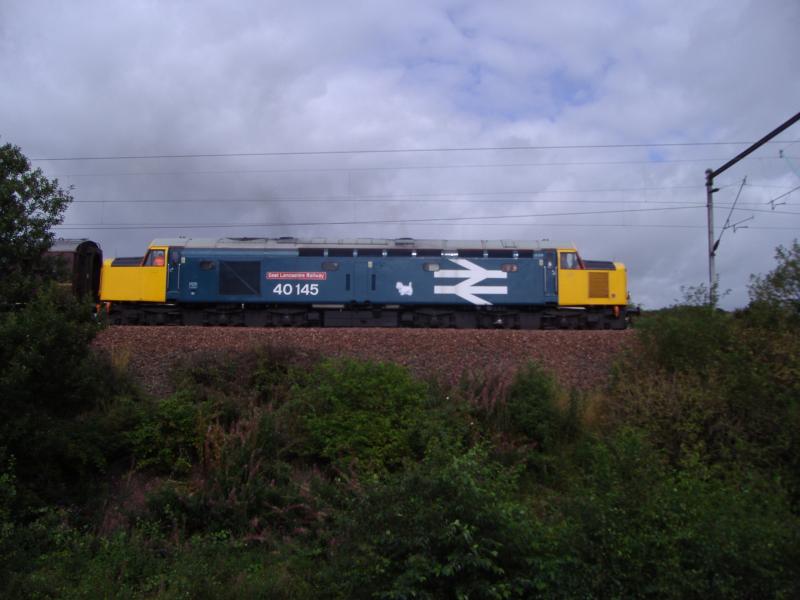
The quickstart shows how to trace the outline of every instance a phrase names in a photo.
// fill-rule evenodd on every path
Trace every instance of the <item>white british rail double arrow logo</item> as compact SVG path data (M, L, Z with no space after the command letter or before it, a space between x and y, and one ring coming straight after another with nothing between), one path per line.
M484 286L476 285L487 279L507 279L507 273L499 270L489 270L464 259L448 259L462 268L458 270L441 270L434 272L434 278L465 279L455 285L434 285L434 294L453 294L475 305L492 305L489 301L479 297L479 295L491 294L496 295L505 295L509 292L507 286Z

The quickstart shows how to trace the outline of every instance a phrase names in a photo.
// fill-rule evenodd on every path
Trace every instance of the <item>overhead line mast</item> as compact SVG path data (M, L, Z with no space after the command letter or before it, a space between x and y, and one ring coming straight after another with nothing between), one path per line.
M714 187L714 178L716 177L790 127L800 120L800 112L795 115L720 167L714 170L710 169L705 170L707 201L708 227L708 251L709 273L709 301L712 307L716 305L716 281L715 262L716 246L714 236L713 193L720 190Z

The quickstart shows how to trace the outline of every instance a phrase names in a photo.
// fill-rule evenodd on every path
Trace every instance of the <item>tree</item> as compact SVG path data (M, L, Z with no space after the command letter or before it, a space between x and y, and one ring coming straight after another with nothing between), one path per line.
M39 168L32 170L30 162L17 146L6 144L0 147L0 305L24 300L30 297L33 277L36 271L42 268L44 261L44 253L51 247L54 236L50 228L62 222L64 213L73 197L59 186L57 179L49 180Z
M779 265L765 276L752 276L749 290L752 304L765 304L793 312L800 312L800 245L796 239L790 248L779 246L776 250L775 257Z

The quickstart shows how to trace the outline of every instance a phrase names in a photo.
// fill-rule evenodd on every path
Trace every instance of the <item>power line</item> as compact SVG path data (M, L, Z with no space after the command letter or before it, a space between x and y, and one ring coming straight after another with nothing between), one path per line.
M624 209L601 211L586 211L576 212L506 215L485 215L466 217L450 217L407 219L388 219L353 221L345 221L299 222L278 224L256 223L247 224L239 223L207 225L202 224L192 225L188 224L180 225L171 224L159 225L141 224L137 225L109 224L103 227L109 229L133 229L143 227L154 229L162 229L178 227L191 228L214 228L252 226L301 226L334 225L394 224L430 223L453 222L458 221L465 222L477 219L487 219L491 220L521 218L543 218L557 216L577 216L668 211L701 208L705 205L689 205L680 207L633 209ZM81 224L67 224L74 228ZM85 225L95 227L94 223Z
M669 229L699 229L706 230L705 226L698 225L666 224L631 224L619 223L615 224L603 223L552 223L530 222L500 223L483 223L471 223L467 225L474 226L487 227L491 226L506 227L512 226L539 227L611 228L646 228ZM169 226L153 225L129 226L81 225L60 225L56 228L72 230L139 229L143 230L160 229L201 229L230 228L234 227L244 229L255 227L289 227L293 224L246 224L207 225L173 225ZM749 227L750 230L777 230L796 231L797 227L767 226L759 226L757 227ZM429 226L440 227L449 225L445 223L416 223L415 226Z
M781 199L789 195L798 190L800 190L800 186L796 186L790 190L766 202L765 204L769 204L773 206L774 208L776 201Z
M350 203L364 204L374 202L380 202L388 204L411 204L415 203L436 204L495 204L499 205L512 204L589 204L620 205L627 204L642 205L685 205L687 201L659 200L615 200L611 202L600 200L547 199L498 200L484 199L416 199L412 198L376 199L353 197L331 197L333 198L265 199L235 199L231 198L207 199L147 199L107 201L103 200L76 200L71 204L129 205L134 204L196 204L266 204L289 203L325 203L329 204ZM760 207L764 204L750 203L740 203L739 206L748 207ZM721 209L730 208L731 204L719 203L715 206ZM766 211L772 213L776 211Z
M771 210L752 208L734 208L733 210L741 211L745 211L757 213L773 214L784 215L800 215L800 212L790 211L775 210Z
M201 203L218 202L244 202L249 203L272 202L318 202L325 201L334 202L357 201L413 201L419 199L425 199L430 202L432 198L456 197L493 196L568 194L593 193L623 193L699 189L703 186L689 186L644 187L632 188L594 188L516 191L456 192L422 193L414 193L395 195L390 194L350 196L342 195L315 196L311 195L297 196L281 196L265 198L252 198L244 199L228 198L162 199L90 200L73 200L73 203L105 203L109 204L145 202L150 203L167 203L171 202L180 203L197 202ZM526 203L541 200L525 200ZM455 203L463 200L454 200Z
M33 161L71 161L116 160L168 159L203 158L254 157L279 156L310 156L333 155L375 154L423 153L452 152L542 150L641 148L707 146L717 146L751 144L753 142L674 142L672 143L609 144L554 145L528 146L490 146L468 147L410 148L386 149L344 149L313 151L280 151L258 152L217 153L154 154L150 155L112 155L57 157L40 157L29 159ZM776 141L772 143L787 143L784 141Z
M271 169L224 169L169 171L123 171L100 173L73 173L51 174L55 177L72 177L76 178L87 177L143 176L152 175L211 175L228 174L281 173L342 172L396 171L407 170L434 170L488 168L552 167L557 166L606 166L629 165L651 165L710 162L724 160L723 158L710 158L646 160L604 161L573 161L522 163L486 163L442 165L407 165L364 167L306 167ZM751 157L746 160L782 160L778 157Z
M788 189L792 186L782 185L758 184L746 183L746 187L752 187L768 189ZM719 186L720 188L731 187L735 184L728 184ZM696 185L692 187L697 187Z
M286 202L319 203L331 204L348 203L364 204L370 202L384 202L390 204L409 204L421 201L411 199L377 200L341 197L337 198L318 199L306 198L289 200L272 198L264 200L231 198L209 199L200 198L188 200L152 199L130 200L75 200L72 204L100 204L104 205L125 204L185 204L189 203L212 204L274 204ZM606 205L629 204L646 204L650 205L663 204L677 204L684 205L687 201L673 200L614 200L613 203L602 200L544 200L540 199L532 200L452 200L434 199L422 201L426 204L602 204ZM758 207L764 205L753 203L740 203L739 206L752 207ZM714 207L721 209L730 208L731 204L719 203ZM792 214L778 211L778 214ZM777 211L761 211L771 213Z
M89 200L81 199L73 200L71 204L123 204L146 203L250 203L309 202L412 202L422 199L426 202L459 203L599 203L605 201L591 200L544 200L540 199L508 200L465 200L464 197L487 196L512 196L597 193L628 193L662 191L695 190L704 187L699 185L686 185L684 186L658 186L623 188L592 188L570 189L469 192L462 191L456 192L361 195L356 196L338 195L316 196L312 195L296 196L278 196L262 198L233 198L227 197L205 198L144 198L113 200ZM630 201L616 200L617 203L683 203L683 201L635 200ZM760 187L786 189L787 186L768 186L747 184L747 187ZM733 184L721 185L719 189L725 189ZM449 201L440 199L447 197L457 197ZM742 203L743 207L751 203ZM754 207L762 205L753 203Z

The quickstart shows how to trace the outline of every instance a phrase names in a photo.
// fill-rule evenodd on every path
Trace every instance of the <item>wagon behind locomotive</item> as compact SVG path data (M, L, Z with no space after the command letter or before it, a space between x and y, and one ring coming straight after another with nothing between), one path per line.
M537 242L495 241L390 240L358 239L353 240L237 238L206 240L180 238L154 240L144 258L107 260L103 268L101 298L108 305L112 322L267 325L508 327L513 328L568 327L624 328L626 324L626 270L621 263L581 260L575 247L565 245L543 246Z
M102 250L96 243L87 239L57 239L45 255L49 258L54 260L57 279L61 285L68 287L76 297L95 301L99 300L102 259Z

